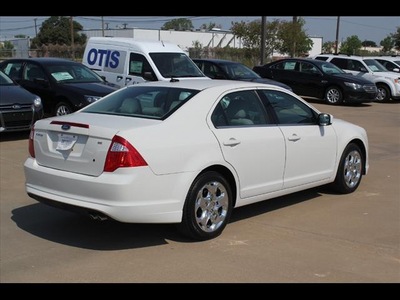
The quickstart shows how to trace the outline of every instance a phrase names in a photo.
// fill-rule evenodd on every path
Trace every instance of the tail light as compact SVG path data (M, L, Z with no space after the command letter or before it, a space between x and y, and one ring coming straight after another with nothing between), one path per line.
M29 153L32 158L35 158L34 143L34 129L32 126L29 136Z
M114 136L111 143L110 147L108 151L104 167L104 172L112 172L119 168L124 167L134 167L147 166L147 163L140 154L128 141L123 138L119 136Z

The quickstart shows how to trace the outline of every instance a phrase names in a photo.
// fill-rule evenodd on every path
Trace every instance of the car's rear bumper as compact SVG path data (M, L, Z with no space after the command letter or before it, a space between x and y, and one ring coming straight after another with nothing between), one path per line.
M34 158L29 158L25 161L24 168L26 183L26 191L29 196L41 202L69 210L73 210L86 213L92 216L102 216L122 222L133 223L177 223L181 222L183 207L187 191L184 187L189 181L190 175L183 173L157 176L147 167L120 169L112 173L104 173L97 177L67 172L39 166Z

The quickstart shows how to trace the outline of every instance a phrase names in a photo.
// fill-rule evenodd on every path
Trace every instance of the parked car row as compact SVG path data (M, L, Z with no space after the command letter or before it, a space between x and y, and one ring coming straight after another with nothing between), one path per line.
M353 74L357 77L364 78L376 84L378 89L378 93L375 100L380 102L400 99L400 74L398 73L389 71L375 59L368 57L342 55L322 54L312 57L315 59L330 62L334 64L346 72Z
M325 100L328 104L339 104L344 102L351 103L362 103L374 101L383 101L396 100L400 99L400 77L398 73L389 71L375 59L352 56L323 54L308 58L295 58L285 59L266 64L262 66L254 66L252 69L262 77L276 80L287 84L298 94L303 96L314 97ZM322 65L319 61L323 61Z
M377 93L377 88L375 84L363 78L360 78L347 73L331 63L317 60L298 58L281 59L261 66L256 66L252 69L261 76L283 82L291 87L295 93L302 96L313 97L323 99L330 104L340 104L344 102L360 103L373 101L376 97Z

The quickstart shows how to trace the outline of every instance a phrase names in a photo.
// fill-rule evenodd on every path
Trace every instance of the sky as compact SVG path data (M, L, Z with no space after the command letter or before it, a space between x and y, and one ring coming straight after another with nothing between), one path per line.
M381 41L389 35L397 32L397 28L400 27L400 16L341 16L338 23L338 17L334 16L301 16L305 21L304 29L309 37L322 37L323 42L336 41L337 28L339 31L338 39L341 43L349 37L355 35L362 41L373 41L379 46ZM80 23L85 30L102 28L102 20L109 29L115 29L125 27L130 28L153 29L159 29L167 22L176 18L187 18L191 20L195 30L203 24L215 23L218 27L219 24L222 30L228 30L232 27L232 22L249 22L255 20L261 20L261 16L156 16L89 16L73 16L74 20ZM39 32L42 22L49 18L48 16L0 16L0 40L11 38L15 35L21 34L34 37L36 32ZM266 21L270 22L277 19L288 21L292 21L292 16L267 16Z

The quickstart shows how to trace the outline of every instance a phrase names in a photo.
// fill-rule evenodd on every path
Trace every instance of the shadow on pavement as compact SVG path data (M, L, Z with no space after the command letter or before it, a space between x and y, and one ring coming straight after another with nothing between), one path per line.
M28 131L23 131L19 132L1 132L0 135L0 141L11 141L22 140L24 139L28 140L30 132Z
M11 218L19 228L33 235L50 241L75 247L96 250L102 250L106 251L139 248L168 244L168 240L185 243L197 242L186 238L177 230L174 224L135 224L123 223L111 220L101 221L95 221L85 216L49 206L39 203L29 205L12 210ZM302 202L320 197L324 188L318 188L300 192L290 195L264 201L234 209L230 222L232 223Z

